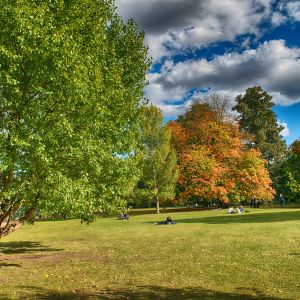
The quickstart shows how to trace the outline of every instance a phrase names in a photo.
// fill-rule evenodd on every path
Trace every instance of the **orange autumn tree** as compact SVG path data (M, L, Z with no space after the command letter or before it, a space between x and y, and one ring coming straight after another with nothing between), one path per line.
M176 150L178 155L180 172L178 184L179 195L177 200L183 200L195 198L208 201L215 200L219 200L224 203L231 202L236 202L249 199L255 195L258 199L269 200L273 199L274 191L271 186L271 181L263 159L260 152L254 149L248 150L243 147L243 137L239 130L238 125L226 118L222 120L214 109L209 103L201 103L198 101L193 104L190 110L176 120L168 123L172 133L173 146Z

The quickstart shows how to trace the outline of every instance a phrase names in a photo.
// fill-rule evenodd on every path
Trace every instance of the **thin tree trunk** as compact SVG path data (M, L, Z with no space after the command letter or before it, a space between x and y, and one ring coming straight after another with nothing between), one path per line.
M158 197L156 197L156 212L157 214L160 213L160 207Z

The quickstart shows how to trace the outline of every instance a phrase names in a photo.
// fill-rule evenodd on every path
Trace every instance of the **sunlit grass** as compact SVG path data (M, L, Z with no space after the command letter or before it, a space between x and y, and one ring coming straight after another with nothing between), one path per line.
M78 220L43 222L37 222L34 226L26 225L0 242L0 277L1 283L0 298L72 299L77 297L83 299L230 299L300 299L300 209L250 209L245 215L227 215L225 210L172 213L172 217L177 221L177 225L154 225L154 222L166 219L167 214L153 214L134 216L127 221L121 221L114 218L101 219L90 225L81 225Z

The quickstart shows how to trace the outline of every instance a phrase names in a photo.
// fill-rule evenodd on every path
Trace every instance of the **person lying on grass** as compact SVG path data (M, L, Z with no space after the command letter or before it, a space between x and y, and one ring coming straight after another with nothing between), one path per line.
M173 225L177 223L175 222L174 222L172 218L170 217L172 216L168 216L165 221L162 221L154 224L159 225L166 225L170 224L168 225Z
M240 205L239 207L239 211L240 213L244 213L245 211L244 207L242 206L244 205Z

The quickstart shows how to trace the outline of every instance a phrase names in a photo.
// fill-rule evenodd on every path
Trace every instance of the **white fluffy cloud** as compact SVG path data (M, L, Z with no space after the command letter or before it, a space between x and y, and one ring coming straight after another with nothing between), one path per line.
M276 123L279 123L277 124L283 126L284 129L281 131L281 135L284 137L286 137L290 135L290 131L288 127L288 124L285 122L281 122L280 120Z
M184 96L187 91L187 88L183 86L178 85L177 87L175 86L170 89L166 89L160 82L162 78L162 75L158 73L151 73L147 75L149 83L149 85L145 87L145 93L146 97L150 99L153 104L159 105L163 102L167 102L167 101L176 103L176 102L181 100Z
M279 12L274 12L272 15L271 20L273 25L278 26L286 22L288 18L286 16Z
M300 21L300 2L298 1L292 1L288 3L287 4L287 9L289 16L290 16L295 19L295 20Z
M156 63L164 62L159 72L148 74L149 85L145 89L145 95L152 102L161 108L166 116L175 116L185 110L199 90L208 88L213 92L222 92L234 98L250 86L259 85L272 95L277 104L288 105L300 101L300 48L288 48L283 40L274 40L266 42L253 49L253 41L257 41L265 32L264 25L276 27L281 25L290 20L300 21L300 1L273 0L152 0L116 0L117 12L126 20L134 17L141 30L145 30L145 42L149 47L149 54ZM215 56L211 59L193 59L173 62L174 54L190 52L194 49L208 48L223 41L228 41L238 48L240 52L235 51Z
M244 92L247 87L251 86L260 85L270 93L274 97L276 104L288 105L300 101L300 48L288 48L283 40L272 40L261 45L256 49L246 50L241 53L229 53L221 56L217 56L210 61L205 59L183 61L175 64L171 61L166 61L159 73L149 74L149 85L145 91L148 98L153 102L164 108L164 104L167 101L166 109L170 110L169 105L181 99L192 89L198 89L212 87L214 92L228 92L232 97Z
M139 0L116 0L117 10L120 15L126 20L132 18L136 20L142 30L146 31L146 42L150 48L150 55L156 60L165 55L170 54L169 49L180 50L187 48L198 48L212 43L224 41L234 41L236 37L245 34L251 34L258 36L262 33L259 26L262 22L273 18L273 23L278 24L283 22L283 18L279 14L272 16L271 4L273 0L175 0L149 0L145 1Z

